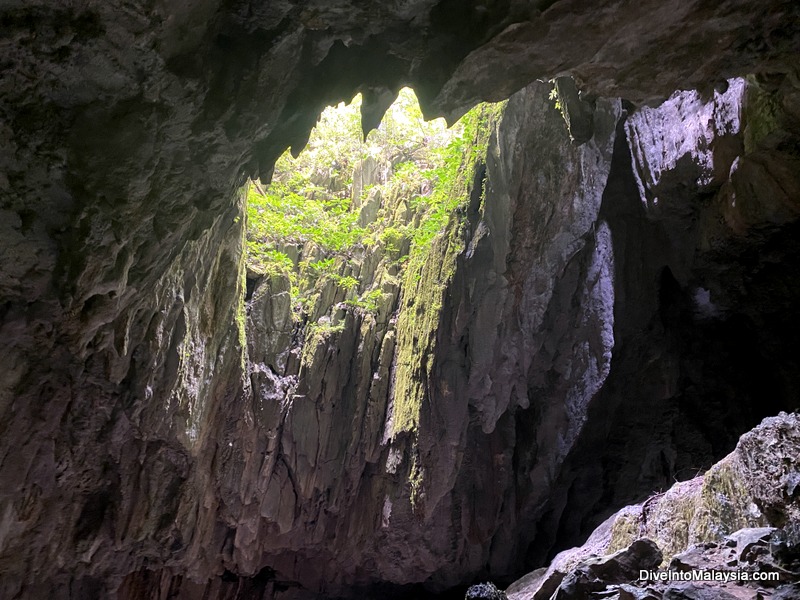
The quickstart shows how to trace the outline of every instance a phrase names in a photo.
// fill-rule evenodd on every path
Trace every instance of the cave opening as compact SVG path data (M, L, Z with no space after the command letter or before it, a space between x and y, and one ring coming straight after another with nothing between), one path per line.
M693 481L733 449L740 436L764 418L793 407L790 391L797 385L790 364L775 365L774 352L791 354L789 338L769 328L742 294L762 295L789 275L774 272L767 281L748 281L746 291L727 288L730 257L697 250L702 212L713 206L722 189L713 160L705 161L710 139L697 136L697 155L677 149L649 122L627 130L627 116L638 113L631 103L582 97L570 79L536 84L506 103L477 106L449 130L443 122L425 122L411 90L403 89L379 127L364 139L359 100L324 111L304 151L279 157L270 183L252 180L245 186L246 208L243 326L247 346L246 363L255 414L262 428L280 427L281 445L265 445L266 491L260 501L268 528L259 544L304 527L333 527L340 509L330 497L343 494L317 464L339 464L368 512L381 504L374 531L353 548L336 536L317 549L329 566L280 567L259 585L229 570L225 584L256 586L243 596L282 592L303 595L306 584L349 597L374 594L389 598L461 598L468 584L491 580L506 586L584 541L610 512L666 492L673 483ZM373 574L373 584L343 583L327 570L338 564L337 548L375 553L364 568L392 569L378 565L411 529L423 538L450 518L448 502L458 503L461 537L485 555L463 574L450 575L448 559L434 570L409 559L421 582L400 585ZM455 469L455 484L426 516L438 469ZM706 104L697 104L677 126L688 132L705 118ZM786 233L764 235L763 245L780 254L791 245ZM796 296L792 288L777 302L785 319ZM557 476L550 480L541 473L546 461L557 461ZM363 528L354 512L335 527ZM502 348L508 338L525 350L512 349L509 367ZM634 145L643 132L654 137L653 148ZM723 128L720 145L742 147ZM463 435L473 441L449 457L443 447L463 445ZM497 312L486 325L482 305L488 301ZM782 349L764 352L764 339L779 340ZM673 164L647 164L659 151ZM769 374L766 383L753 382L753 369ZM517 525L514 533L502 530L504 519ZM486 511L497 513L496 522L482 522ZM744 264L761 259L744 253ZM387 477L398 487L386 493ZM649 179L647 169L664 170ZM430 443L427 457L418 447Z
M444 233L452 216L463 219L468 208L476 211L482 199L480 186L471 186L473 199L465 197L461 171L473 165L465 165L465 156L480 158L485 150L490 113L499 113L501 106L478 105L449 127L443 118L425 120L413 90L401 88L379 124L365 135L361 93L349 103L329 107L322 112L305 147L296 157L288 149L278 158L268 183L250 179L244 190L247 200L246 258L247 280L246 300L250 301L259 281L266 277L287 277L293 318L299 325L310 321L309 331L319 326L340 327L346 309L377 313L386 293L381 289L404 278L407 264L420 264L435 237Z
M571 0L331 2L241 0L88 2L80 11L33 0L0 7L0 425L0 598L289 600L377 598L463 598L468 584L493 580L518 598L571 594L597 565L620 567L615 551L651 567L701 545L731 548L729 534L788 572L799 572L800 418L796 413L800 396L799 236L800 102L797 73L799 5L735 0L709 8L708 3L612 2L586 8ZM403 84L416 88L426 115L446 115L455 129L424 122L408 90L399 91L400 112L363 139ZM630 573L626 583L589 580L586 599L645 594ZM309 133L322 107L361 92L346 116L322 115L330 144ZM773 597L800 597L797 584L788 587ZM655 597L677 597L661 586Z

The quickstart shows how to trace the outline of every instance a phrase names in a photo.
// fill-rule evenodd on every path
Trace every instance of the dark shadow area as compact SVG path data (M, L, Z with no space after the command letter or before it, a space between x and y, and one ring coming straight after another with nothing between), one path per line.
M692 230L672 231L674 220L650 220L645 214L631 170L630 156L621 124L601 214L612 230L615 259L615 346L610 375L589 409L587 424L558 479L565 494L552 497L526 558L527 571L547 563L559 551L582 544L597 525L619 508L641 501L679 481L694 478L733 450L740 436L769 416L798 409L800 317L795 310L800 302L800 228L796 225L756 233L740 243L731 241L720 251L701 253L689 245L682 256L675 254L674 239L692 239Z

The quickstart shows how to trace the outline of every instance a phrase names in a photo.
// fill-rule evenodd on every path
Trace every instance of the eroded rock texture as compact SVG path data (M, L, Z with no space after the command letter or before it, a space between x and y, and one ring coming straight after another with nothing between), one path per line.
M548 567L529 574L511 585L506 592L510 600L561 600L606 598L650 600L720 598L789 598L797 596L800 561L799 497L794 491L800 459L800 425L797 414L780 413L777 417L766 418L758 427L742 436L736 450L715 465L703 476L677 484L637 505L625 507L598 527L583 546L560 552ZM697 571L718 572L716 581L664 581L651 576L640 578L640 570L652 572L659 570L678 572ZM778 575L771 580L739 581L733 578L740 572Z
M306 3L218 2L11 2L0 7L0 191L0 596L13 598L176 597L292 597L401 592L410 584L440 590L484 573L503 579L589 529L595 515L722 455L759 416L796 405L797 199L797 5L792 2L609 2L586 9L579 3ZM413 412L386 429L387 415L395 416L390 334L379 344L353 321L335 342L315 345L304 380L290 394L292 335L280 307L281 286L267 289L266 328L247 343L241 254L242 210L235 193L245 174L266 174L285 145L300 147L320 107L363 90L372 118L402 83L414 84L428 113L457 114L477 98L503 98L535 78L570 71L595 92L639 102L665 97L678 87L702 88L627 118L621 101L593 98L592 139L575 148L541 84L513 98L486 163L486 195L431 257L423 322L397 323L397 343L412 351L403 366ZM763 75L746 90L724 78L750 72ZM361 392L377 372L375 403ZM747 372L763 374L756 386Z

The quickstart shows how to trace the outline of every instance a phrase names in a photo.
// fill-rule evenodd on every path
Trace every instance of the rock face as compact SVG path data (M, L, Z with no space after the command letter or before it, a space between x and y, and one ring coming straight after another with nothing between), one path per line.
M791 598L797 595L797 581L800 576L800 539L796 515L800 499L784 490L795 478L800 457L800 416L782 414L768 419L742 437L735 451L711 468L704 477L677 484L665 493L651 497L641 504L624 508L601 525L583 546L560 553L546 570L533 573L513 584L507 591L508 600L556 600L606 598L655 600L721 598ZM713 578L706 581L681 580L680 574L700 571ZM762 486L765 462L773 466L768 491ZM773 574L775 579L741 580L741 574ZM672 576L671 580L650 575L656 571Z
M784 379L776 372L794 368L772 349L793 344L783 334L796 335L789 314L795 275L785 274L784 284L771 279L777 272L767 265L772 252L795 254L794 241L780 242L783 219L796 212L796 176L797 155L786 143L788 132L775 130L759 151L748 152L745 141L763 126L765 113L757 108L762 87L731 82L725 92L716 92L713 101L703 102L696 93L677 94L659 108L639 110L625 122L626 148L617 148L615 166L631 159L633 171L612 168L600 217L610 221L617 261L615 346L611 372L593 408L579 452L572 456L567 471L574 492L567 500L561 534L579 529L580 503L623 504L618 492L640 485L654 489L667 489L675 476L686 480L734 445L737 433L757 419L757 406L765 408L764 416L781 410L780 405L764 406L788 392L787 399L794 397L795 378ZM782 362L768 381L785 381L769 392L748 383L740 376L754 364L763 364L767 370ZM591 476L586 469L601 446L608 457ZM591 499L600 477L618 482ZM740 166L755 176L744 188ZM795 120L785 112L782 121L793 131ZM764 305L750 303L755 297L764 297ZM796 93L787 89L784 100Z
M465 596L466 600L507 600L506 595L493 584L488 583L474 585L469 588Z
M590 10L570 0L553 3L303 3L203 2L52 3L11 1L1 7L0 145L0 571L0 596L12 598L291 597L416 593L417 583L435 592L483 574L506 579L587 531L597 515L722 456L760 417L797 405L797 248L798 177L797 6L793 2L641 3L609 2ZM592 107L592 138L576 148L541 84L513 97L486 162L486 197L440 243L421 277L424 321L410 320L373 347L354 347L356 340L375 340L345 320L346 334L314 345L301 382L284 379L295 357L279 281L263 282L245 312L241 201L235 193L245 174L265 174L286 144L299 149L321 106L363 90L370 119L402 83L414 84L428 113L456 115L477 98L504 98L536 78L570 71L594 91L639 102L665 97L679 86L701 87L622 120L631 108L617 100L578 98ZM726 76L760 73L746 89ZM350 367L357 354L369 357L357 379ZM400 308L409 320L414 297L407 289ZM763 497L776 489L766 470Z

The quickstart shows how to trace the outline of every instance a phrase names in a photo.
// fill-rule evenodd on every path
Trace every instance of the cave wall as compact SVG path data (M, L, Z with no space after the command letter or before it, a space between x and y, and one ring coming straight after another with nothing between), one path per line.
M301 326L292 321L287 277L276 274L255 279L248 300L245 405L252 405L252 419L227 416L229 433L216 467L221 513L229 529L215 568L231 574L202 587L176 570L132 575L123 582L122 594L175 594L188 598L227 587L234 597L302 597L306 594L350 595L383 583L382 596L397 595L443 591L480 575L502 581L542 562L562 545L581 538L607 511L696 474L732 449L740 435L765 416L797 405L792 330L748 321L782 307L778 323L791 323L793 274L784 270L763 282L751 265L731 261L743 242L754 253L762 242L791 257L791 187L797 184L794 168L740 187L739 203L753 207L764 203L751 195L770 185L788 191L782 213L763 209L752 223L762 234L748 237L735 220L720 222L714 211L731 209L726 198L740 165L769 150L772 164L795 161L791 116L748 152L744 145L753 129L764 129L763 116L746 101L765 92L757 83L734 80L707 101L694 92L678 93L657 109L635 111L618 100L598 99L579 108L591 123L591 139L576 145L546 83L534 84L512 96L493 132L484 163L467 170L471 202L432 247L428 260L396 282L382 257L364 257L361 276L389 283L384 304L373 314L342 308L334 291L323 290L309 313L325 327ZM735 267L752 295L781 283L788 289L765 305L737 302L743 292L728 283ZM399 417L400 405L418 410L410 420ZM753 379L753 372L768 373L769 387ZM790 83L773 100L794 92ZM261 573L252 580L233 575ZM772 349L753 340L771 340Z
M592 11L563 0L551 5L507 2L451 6L446 2L300 4L248 2L6 2L0 9L0 144L0 240L0 564L4 597L104 597L132 571L144 574L124 582L132 596L178 587L200 595L209 575L220 576L208 588L264 593L278 585L268 566L311 587L322 586L318 556L289 541L284 551L261 555L249 546L274 515L250 516L245 502L259 473L241 471L270 439L269 427L258 426L243 331L242 208L235 192L246 174L267 174L276 155L289 144L299 149L321 106L363 90L373 111L402 83L415 85L426 113L456 115L478 98L500 99L538 77L569 71L596 92L652 103L680 87L699 87L707 97L728 76L750 72L769 73L751 105L763 126L741 142L750 156L689 221L706 223L698 246L705 250L690 267L675 260L640 292L614 287L614 301L674 289L664 311L693 319L686 290L699 283L726 312L745 321L725 335L744 334L776 371L775 404L796 396L795 370L785 351L793 333L789 310L797 294L785 270L793 243L796 95L788 74L798 62L797 7L792 2L644 3L609 2ZM362 565L355 556L341 585L361 585L395 564L405 577L438 589L484 568L501 575L514 554L515 528L537 521L537 514L589 516L665 476L629 489L608 481L595 506L577 499L582 458L570 446L592 448L629 430L624 378L609 381L607 348L636 333L621 331L617 307L612 341L606 328L582 328L580 347L565 359L566 338L538 357L553 374L568 371L572 361L592 367L593 377L530 382L512 356L534 359L513 346L545 341L496 341L510 370L486 383L493 357L481 357L482 335L466 347L479 368L466 373L462 335L489 323L472 303L465 318L451 301L443 311L442 338L451 349L433 367L438 381L461 382L470 407L441 452L438 435L457 401L440 390L425 407L419 464L428 485L421 523L408 526L436 541L426 555L399 523L391 543L374 539L386 558L384 565ZM549 269L565 265L567 276L556 301L570 303L570 293L594 298L592 305L567 311L572 320L607 315L610 301L602 283L609 270L631 269L630 286L637 286L636 265L618 258L628 254L606 218L595 217L596 193L586 214L550 250ZM503 288L481 287L491 300L531 305L529 329L542 320L561 334L569 329L539 279L514 275L514 295ZM533 436L512 455L508 439L548 422L534 408L540 406L571 440L539 463ZM494 476L505 482L537 463L562 494L554 501L522 477L523 502L506 496L498 508ZM602 379L618 418L602 417L597 428L574 427ZM466 518L468 537L445 524L478 488L497 518ZM730 440L700 433L697 437L709 457ZM507 234L525 249L538 247L521 226ZM527 381L529 388L484 393L482 386L503 387L507 381ZM523 273L530 258L512 251L511 273ZM475 276L464 265L453 298L470 298L459 288ZM552 401L560 394L575 398L567 415ZM551 471L561 459L576 465L565 476ZM569 535L586 527L562 518L562 527ZM450 538L459 541L459 560L450 563ZM567 158L578 165L589 150L582 146ZM673 341L676 349L697 343L684 334ZM525 412L526 397L551 398ZM556 533L544 533L541 548L548 553ZM504 245L490 250L501 270ZM602 157L598 177L615 166ZM732 193L751 202L729 207ZM635 345L625 370L636 371ZM476 242L475 263L489 251ZM571 244L582 249L564 265ZM505 218L499 205L490 220ZM511 222L530 219L523 210Z
M795 490L798 473L798 414L783 413L766 418L756 427L741 436L734 451L697 477L675 483L667 490L648 496L643 502L622 508L599 525L581 546L563 550L548 565L525 575L504 591L510 600L527 600L533 598L574 598L599 599L615 595L644 596L655 599L668 598L795 598L800 589L795 572L797 549L798 495ZM750 581L725 582L722 578L710 584L676 579L658 581L656 577L640 578L641 571L656 568L661 572L700 571L725 572L774 573L770 586ZM751 552L755 544L762 546L758 553Z
M607 511L695 475L732 449L740 435L766 415L797 407L791 309L797 290L791 269L762 271L743 258L754 255L792 260L796 176L795 123L789 111L762 113L750 98L791 106L792 83L766 93L763 84L739 79L705 100L696 92L678 93L657 109L634 110L618 100L596 99L579 107L591 123L590 140L575 144L547 84L534 84L512 96L492 134L485 164L468 171L473 189L465 213L454 219L418 272L408 272L373 316L346 310L335 332L299 331L290 316L287 279L274 275L255 282L248 301L247 352L254 420L231 422L230 449L220 457L220 490L231 539L221 554L231 589L253 584L240 597L300 597L315 590L332 596L359 593L382 581L381 595L392 596L442 591L480 575L507 580L574 540L579 541ZM122 590L165 590L190 598L225 585L216 578L205 589L176 571L152 575L142 572L126 579ZM730 210L733 185L757 235L719 213ZM746 182L736 174L752 160L785 167ZM313 307L314 317L338 306L335 294ZM420 411L410 422L398 417L400 401ZM374 279L387 264L368 258ZM268 564L257 578L240 580L232 573L256 573ZM742 295L770 298L766 303L742 302ZM754 131L770 131L747 149ZM761 195L764 189L783 189L784 196ZM766 384L752 377L766 372Z
M765 87L753 81L732 80L709 101L690 91L675 95L657 109L639 109L624 121L625 144L618 144L600 215L611 223L616 260L616 344L610 375L591 407L581 441L560 477L568 492L552 505L551 524L560 519L557 529L541 532L533 550L534 562L543 560L552 537L578 542L592 521L586 515L624 504L624 497L644 497L646 489L663 491L676 481L690 479L733 448L739 436L765 416L797 407L792 307L797 280L789 258L781 276L769 265L779 253L787 258L795 255L793 225L796 215L796 176L797 154L794 140L798 122L789 108L780 118L759 108ZM786 84L774 91L773 106L794 103L795 87ZM765 128L765 121L773 123L758 149L747 147L752 136ZM748 170L753 179L745 185L739 166ZM754 166L770 163L769 169Z

